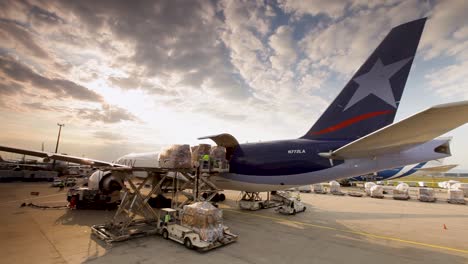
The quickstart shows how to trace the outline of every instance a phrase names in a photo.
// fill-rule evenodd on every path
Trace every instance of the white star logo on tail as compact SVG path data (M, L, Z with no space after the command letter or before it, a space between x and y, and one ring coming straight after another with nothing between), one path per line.
M372 94L378 97L387 103L395 108L397 107L391 85L389 79L413 58L411 57L404 59L384 66L380 59L377 59L370 71L357 77L352 80L360 85L347 104L343 111L344 111L369 95Z

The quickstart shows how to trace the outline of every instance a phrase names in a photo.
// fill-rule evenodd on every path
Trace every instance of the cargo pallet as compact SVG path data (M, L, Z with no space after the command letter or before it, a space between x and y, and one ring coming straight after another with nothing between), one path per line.
M463 200L459 199L447 199L447 202L453 204L462 204L462 205L466 204L466 202L463 198Z
M119 242L135 238L154 235L158 234L159 230L155 223L149 223L144 220L136 220L138 221L133 221L123 229L121 225L105 224L97 225L93 225L91 228L92 234L108 244L111 244L115 242Z

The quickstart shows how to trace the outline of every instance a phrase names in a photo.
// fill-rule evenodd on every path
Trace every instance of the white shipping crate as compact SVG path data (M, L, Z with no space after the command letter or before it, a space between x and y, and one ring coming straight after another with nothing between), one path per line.
M418 200L422 201L423 202L435 202L436 200L433 188L419 188L418 191Z
M326 191L323 185L321 184L314 184L313 187L315 193L324 194L326 193Z
M401 191L397 189L396 189L394 190L393 191L393 199L400 200L406 200L410 199L410 197L407 190L405 191Z
M448 198L447 200L449 203L464 204L466 203L464 199L464 193L462 190L456 189L449 189L447 192Z

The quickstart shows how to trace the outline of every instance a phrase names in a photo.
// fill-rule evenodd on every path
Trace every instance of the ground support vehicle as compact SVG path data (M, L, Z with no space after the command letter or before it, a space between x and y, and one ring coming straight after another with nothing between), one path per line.
M109 194L105 194L99 190L91 190L87 187L75 187L69 189L67 193L67 201L69 202L68 207L71 209L106 209L111 210L116 209L120 202L120 197L118 192L113 193Z
M59 187L61 185L65 186L63 185L65 185L64 181L59 178L55 178L52 183L51 186L54 187Z
M70 177L66 179L64 183L65 183L65 186L69 187L74 186L76 185L76 181L77 181L75 177Z
M219 191L210 180L211 174L204 176L198 171L194 175L192 169L168 169L162 168L149 171L148 176L140 182L141 179L136 179L128 171L116 169L113 170L113 177L119 177L125 184L122 190L123 195L119 207L110 223L91 226L92 233L98 238L109 244L134 238L158 234L184 244L188 247L203 250L207 250L237 241L237 235L232 234L226 227L218 228L217 234L221 234L213 240L202 239L198 238L206 235L201 227L179 220L179 214L185 211L186 207L203 200L208 201ZM151 199L163 195L161 186L168 181L173 181L172 199L170 203L171 208L167 208L168 205L155 204L155 209L150 204ZM208 202L204 202L212 206L211 210L219 210ZM204 192L209 194L205 200L202 196ZM151 188L142 188L151 182ZM203 220L204 224L212 221ZM167 213L171 215L166 218ZM182 200L184 196L187 200Z
M294 215L299 212L303 212L306 210L306 206L299 200L297 198L291 197L284 204L276 209L275 210L280 213L283 214L290 215Z
M271 199L270 200L270 195L268 192L268 196L266 200L263 200L259 192L243 192L241 193L242 197L238 202L238 204L241 209L255 211L261 209L265 209L270 208L277 207L283 204L282 201L278 201Z
M176 210L168 208L165 208L161 210L164 219L166 215L170 215L170 221L159 220L161 224L160 233L163 238L172 240L184 245L189 249L194 249L202 251L206 251L212 249L232 243L236 241L238 236L230 232L228 228L219 222L222 219L217 219L212 217L211 213L199 214L196 216L197 220L190 219L189 221L184 221L187 217L183 215L181 221L173 220L175 217ZM211 204L205 203L205 205L198 203L190 206L212 206ZM210 210L220 210L214 207L213 206ZM202 225L208 224L208 226L199 226ZM215 229L219 229L217 234ZM212 235L216 233L216 237Z

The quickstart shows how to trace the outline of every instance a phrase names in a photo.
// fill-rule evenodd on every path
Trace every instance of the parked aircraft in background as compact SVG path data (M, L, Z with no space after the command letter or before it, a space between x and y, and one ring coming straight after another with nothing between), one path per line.
M439 159L426 162L416 163L418 164L412 164L401 167L380 171L376 173L365 175L353 177L346 179L341 180L340 182L365 181L373 181L392 180L412 175L413 176L425 176L429 175L433 176L436 175L440 175L458 166L457 164L444 165L443 159Z
M433 139L451 130L468 122L468 101L435 106L393 124L394 120L426 20L422 18L393 28L390 32L354 75L319 119L305 135L297 139L241 144L231 135L223 134L205 137L200 139L210 139L227 149L226 159L229 160L229 171L211 178L218 188L254 192L278 190L298 186L357 176L402 166L450 156L449 139ZM114 163L65 155L0 146L0 150L95 166L134 169L141 170L160 167L156 153L134 154L121 158Z
M51 162L45 162L32 159L25 159L25 157L22 159L18 159L14 160L10 159L5 160L0 155L0 168L9 170L13 170L17 171L22 170L51 170L56 171L60 174L66 174L69 166L68 162L60 161L61 160L56 161L55 168Z

